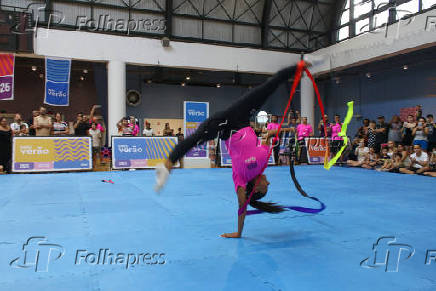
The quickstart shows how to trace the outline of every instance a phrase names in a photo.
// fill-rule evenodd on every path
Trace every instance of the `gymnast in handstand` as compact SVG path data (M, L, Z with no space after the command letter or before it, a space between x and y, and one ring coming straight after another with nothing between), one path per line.
M277 130L269 130L266 137L260 145L254 131L250 126L249 120L252 113L257 112L279 85L295 74L296 66L291 66L281 70L271 77L264 83L250 90L226 110L218 112L203 122L193 134L187 137L175 147L164 164L157 167L156 172L156 183L155 190L159 191L164 185L174 164L184 156L189 150L198 145L214 139L218 136L225 141L232 160L233 179L238 199L239 207L242 208L255 186L254 193L249 203L254 208L271 213L279 213L285 210L282 206L273 203L258 201L267 194L269 182L262 172L268 161L269 147L271 138L276 135ZM241 237L246 213L246 209L238 218L238 232L221 234L222 237L235 238ZM281 129L285 131L290 129Z

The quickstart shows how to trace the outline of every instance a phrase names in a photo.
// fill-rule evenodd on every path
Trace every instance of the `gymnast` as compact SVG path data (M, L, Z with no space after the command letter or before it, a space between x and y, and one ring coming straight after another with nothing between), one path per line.
M258 201L267 194L269 182L262 172L268 161L270 139L277 134L277 130L269 130L261 145L259 145L258 139L249 122L251 114L259 110L269 97L279 85L293 76L296 70L294 65L281 70L271 77L264 83L250 90L230 106L227 110L218 112L203 122L195 132L175 147L164 164L159 165L156 170L156 183L155 190L159 191L164 185L174 164L179 160L193 147L219 137L226 142L232 161L233 180L238 199L239 207L242 208L255 186L254 193L249 203L253 207L263 212L274 213L279 213L286 210L281 206L273 203ZM238 231L233 233L226 233L221 235L222 237L235 238L241 237L246 213L246 209L238 218ZM282 129L283 132L290 129Z

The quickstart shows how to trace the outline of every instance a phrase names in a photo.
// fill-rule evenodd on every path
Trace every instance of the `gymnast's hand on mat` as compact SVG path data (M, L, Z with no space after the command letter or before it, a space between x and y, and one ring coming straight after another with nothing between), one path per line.
M235 233L225 233L221 235L221 237L230 238L240 238L241 236L241 234L237 232L233 232Z
M154 189L157 193L158 192L162 189L166 182L168 178L170 173L170 169L172 168L171 164L168 160L165 164L161 164L157 165L156 170L156 183L154 187Z

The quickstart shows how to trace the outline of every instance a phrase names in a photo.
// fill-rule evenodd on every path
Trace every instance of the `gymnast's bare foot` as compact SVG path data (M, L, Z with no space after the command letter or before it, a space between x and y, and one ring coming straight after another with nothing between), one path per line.
M241 236L241 234L237 232L233 232L235 233L225 233L221 235L221 237L230 238L240 238Z
M157 165L156 170L156 183L154 187L155 192L160 192L160 191L166 183L167 180L169 176L171 170L173 166L173 164L170 160L166 160L166 163Z

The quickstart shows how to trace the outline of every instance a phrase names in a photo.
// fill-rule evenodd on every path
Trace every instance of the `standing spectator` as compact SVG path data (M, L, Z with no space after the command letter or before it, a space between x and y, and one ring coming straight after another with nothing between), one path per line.
M415 109L416 111L415 116L415 120L417 120L422 117L422 105L416 105Z
M95 105L91 108L90 117L89 115L89 120L90 126L92 123L96 123L96 128L100 130L101 134L103 135L105 131L104 127L98 122L97 117L95 117L95 110L102 107L100 106L102 105Z
M428 142L428 152L432 152L436 147L436 125L434 122L433 116L434 115L430 114L428 115L427 116L427 120L428 136L427 134Z
M25 126L27 132L25 133L28 133L28 124L22 121L22 119L21 114L17 113L16 113L14 119L14 124L13 122L10 126L14 134L14 135L18 135L21 131L21 127L22 125Z
M412 130L416 127L416 123L414 120L414 119L413 115L408 115L407 120L407 121L403 123L402 138L403 145L408 146L410 146L412 143L413 139Z
M368 119L364 119L363 121L363 125L358 129L357 136L358 138L362 138L365 139L365 142L368 142L368 131L370 120Z
M368 148L372 148L375 149L376 143L376 122L373 120L372 119L369 123L368 129L367 130L368 144Z
M385 120L384 116L379 116L378 118L378 122L376 126L376 142L375 149L376 153L379 153L381 149L381 145L387 143L387 141L389 126L386 122L385 124Z
M61 136L68 135L69 133L69 127L67 122L63 121L61 113L59 113L59 112L55 114L55 120L53 124L53 135L57 136Z
M321 119L318 125L319 136L322 137L326 136L325 135L324 128L324 124L323 119ZM324 118L326 122L327 130L327 137L330 137L331 135L331 124L329 122L327 113L326 115L325 113Z
M416 126L412 131L412 136L414 136L413 145L419 144L420 145L422 150L427 151L428 141L427 137L428 133L428 128L426 125L425 118L421 117L421 119L420 117Z
M411 164L409 168L401 168L398 170L402 173L409 174L416 174L414 173L420 174L424 172L426 166L428 166L428 155L423 150L422 152L421 145L417 144L413 146L414 152L414 153L410 155L410 158Z
M178 139L178 141L179 143L184 140L184 135L181 130L181 128L178 128L178 134L177 132L176 136Z
M47 115L47 112L45 107L40 107L39 114L39 116L35 117L34 127L35 127L36 132L36 136L49 136L52 128L52 121L51 117Z
M145 123L145 127L143 131L143 135L149 137L153 136L154 135L153 132L153 128L152 130L151 125L147 120Z
M271 121L267 126L267 130L276 130L278 129L280 125L277 123L278 119L279 118L275 115L272 115ZM280 149L279 145L280 143L275 144L277 145L273 145L273 151L275 164L278 165L279 163L279 153ZM280 133L279 135L279 141L280 139Z
M138 135L140 132L139 126L137 120L134 116L130 116L129 119L130 125L132 128L132 136L138 136Z
M313 130L311 125L307 123L307 117L303 117L302 120L303 122L297 126L297 133L298 139L299 141L303 140L304 142L304 138L313 136Z
M333 155L333 156L338 152L343 140L343 138L338 135L341 131L341 126L340 117L337 113L334 118L334 124L333 122L330 126L330 129L332 141L332 147L331 151Z
M119 135L126 136L132 136L133 134L133 126L129 123L129 119L127 117L123 117L117 124L118 130Z
M75 131L75 135L78 136L88 136L88 131L90 127L88 122L85 119L83 115L83 113L79 113L78 112L76 121L73 126Z
M388 141L394 141L395 143L399 143L402 141L401 132L402 128L402 124L400 119L398 115L394 115L391 120L389 124Z
M13 132L10 127L7 123L7 119L5 117L1 117L0 120L0 166L2 166L4 172L10 172L11 148L12 146L12 140Z
M93 157L94 165L96 165L96 162L100 163L100 151L102 143L101 142L102 138L102 134L100 130L97 128L97 124L94 122L91 124L91 128L89 130L89 134L92 138Z
M30 121L28 122L29 130L29 135L31 136L35 136L36 134L35 126L34 125L34 121L37 116L39 116L39 111L35 110L33 111L32 112L32 118L28 120Z
M29 136L28 132L28 128L24 125L26 124L21 124L19 133L15 135L20 136Z
M165 127L163 131L163 136L173 136L173 134L174 130L170 128L169 123L165 123Z
M359 145L355 150L355 154L357 157L357 161L349 160L347 162L348 165L355 167L360 167L364 163L368 156L369 152L369 148L367 147L365 147L365 142L363 138L359 140Z

